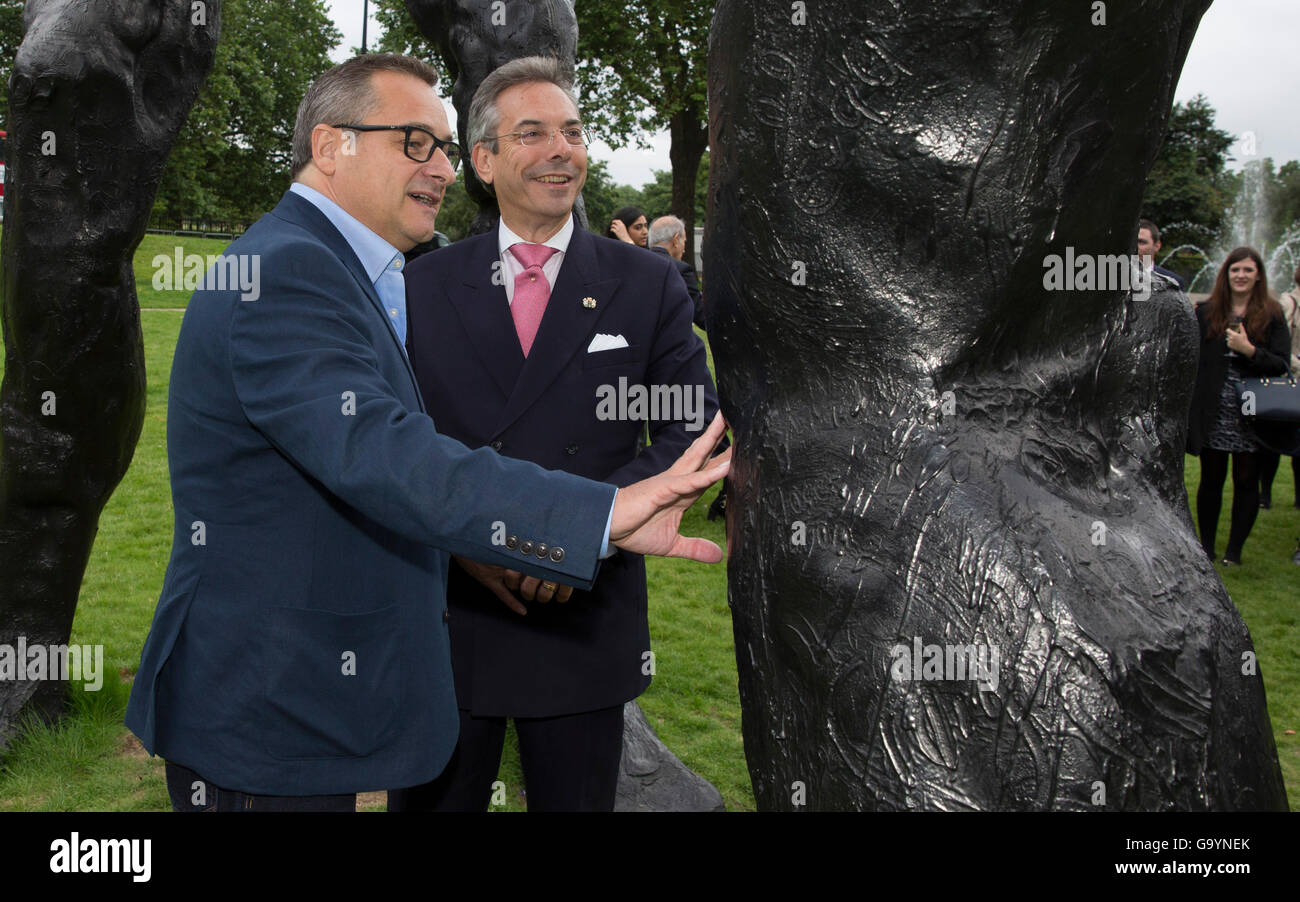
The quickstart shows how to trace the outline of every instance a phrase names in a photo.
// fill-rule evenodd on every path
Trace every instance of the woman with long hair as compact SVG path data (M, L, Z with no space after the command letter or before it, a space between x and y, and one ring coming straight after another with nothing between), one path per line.
M1212 560L1216 557L1215 540L1229 458L1232 464L1233 496L1230 533L1223 561L1224 565L1239 565L1244 544L1258 514L1259 496L1258 444L1252 427L1242 421L1241 385L1244 378L1281 375L1287 371L1290 341L1280 305L1269 293L1263 260L1253 248L1239 247L1232 251L1219 271L1210 297L1195 308L1202 343L1196 382L1189 417L1187 452L1201 457L1201 481L1197 493L1197 514L1202 546Z
M647 247L649 229L646 216L640 209L634 206L626 206L615 213L607 231L607 236L643 247Z

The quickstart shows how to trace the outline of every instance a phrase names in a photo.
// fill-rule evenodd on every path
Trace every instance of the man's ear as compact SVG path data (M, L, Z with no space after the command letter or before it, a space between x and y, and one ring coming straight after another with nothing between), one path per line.
M317 124L312 131L312 158L315 165L327 176L331 176L337 171L339 155L356 155L356 133L347 129L337 130L324 124Z
M472 148L471 160L478 178L486 185L492 184L494 176L493 171L494 154L492 154L485 143L479 142Z

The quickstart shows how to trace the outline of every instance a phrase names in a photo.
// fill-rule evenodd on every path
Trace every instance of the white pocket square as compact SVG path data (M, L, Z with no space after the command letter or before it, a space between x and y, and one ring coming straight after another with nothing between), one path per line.
M628 347L629 345L626 339L621 334L617 335L610 335L601 333L597 333L589 345L587 351L590 353Z

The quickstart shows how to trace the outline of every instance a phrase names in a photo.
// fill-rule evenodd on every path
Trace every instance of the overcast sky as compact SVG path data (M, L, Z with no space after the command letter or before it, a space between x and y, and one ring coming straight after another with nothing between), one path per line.
M1271 156L1277 164L1300 158L1300 116L1296 115L1295 93L1300 85L1300 0L1217 0L1203 18L1179 82L1175 99L1184 102L1198 93L1205 94L1216 111L1217 126L1238 136L1253 132L1258 156ZM657 137L649 150L630 148L614 151L598 141L592 148L592 158L608 160L615 182L638 186L650 180L654 169L669 170L667 133ZM332 56L339 61L350 55L350 48L360 45L363 0L325 0L345 40ZM1245 161L1242 144L1235 145L1235 168ZM369 38L373 41L377 28L372 19ZM454 128L456 112L447 104Z

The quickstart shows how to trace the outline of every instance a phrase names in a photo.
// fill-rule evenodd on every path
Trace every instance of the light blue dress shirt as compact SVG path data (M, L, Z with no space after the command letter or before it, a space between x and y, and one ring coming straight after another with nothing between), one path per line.
M364 270L374 285L400 344L405 352L407 312L404 278L402 272L404 265L404 255L326 196L306 185L294 181L289 190L309 201L321 211L339 231L356 254Z
M333 201L318 191L302 183L293 182L289 190L315 205L340 232L357 256L366 274L372 281L388 315L388 319L405 354L407 315L405 286L403 273L404 255ZM604 559L612 555L609 539L612 522L613 506L612 502L603 537L600 557Z

